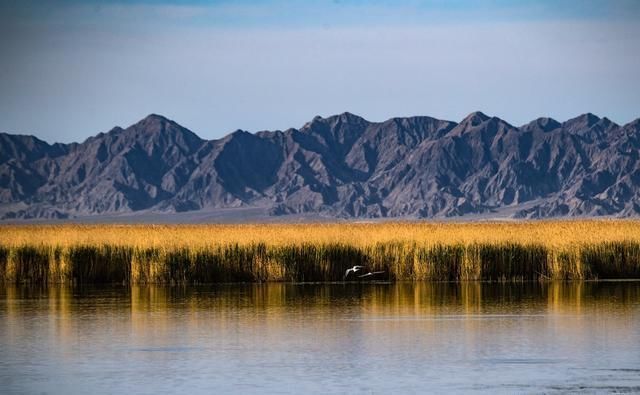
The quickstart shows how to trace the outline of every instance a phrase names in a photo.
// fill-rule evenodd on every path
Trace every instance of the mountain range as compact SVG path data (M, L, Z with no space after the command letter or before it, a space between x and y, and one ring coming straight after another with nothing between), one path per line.
M189 213L193 219L200 213L253 208L267 216L296 215L318 215L330 218L440 218L466 216L528 218L580 216L637 216L640 210L640 118L623 126L589 113L563 122L543 117L518 127L476 111L457 123L424 116L393 118L383 122L370 122L349 112L325 118L318 116L298 129L252 133L238 130L218 140L205 140L173 121L154 113L125 129L118 127L77 144L49 144L33 136L0 133L0 218L4 220L96 217L142 213L168 214Z

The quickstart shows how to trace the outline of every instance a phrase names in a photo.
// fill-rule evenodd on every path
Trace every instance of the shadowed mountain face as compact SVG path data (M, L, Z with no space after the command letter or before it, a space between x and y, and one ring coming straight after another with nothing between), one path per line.
M4 219L27 218L53 218L141 212L175 212L240 207L262 207L272 215L313 213L346 218L411 217L450 217L471 214L525 218L598 215L633 216L640 212L640 119L623 126L589 113L562 123L544 117L517 128L499 119L476 111L457 123L426 117L394 118L378 124L348 113L325 118L317 117L299 129L251 134L240 130L218 140L206 141L171 120L153 114L126 129L116 127L78 144L49 144L31 136L0 134L0 216Z

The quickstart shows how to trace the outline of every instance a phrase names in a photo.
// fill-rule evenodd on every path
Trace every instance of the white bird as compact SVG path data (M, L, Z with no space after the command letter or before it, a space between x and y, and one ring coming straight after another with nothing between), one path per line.
M377 276L386 272L380 271L373 272L369 271L365 273L366 269L367 270L365 266L356 265L351 268L347 269L343 277L343 281L348 279L348 278L352 273L355 278L360 279L364 279Z
M366 267L362 266L356 265L351 268L347 269L344 275L343 279L345 279L350 275L348 274L352 273L355 275L357 275L359 271L363 270Z

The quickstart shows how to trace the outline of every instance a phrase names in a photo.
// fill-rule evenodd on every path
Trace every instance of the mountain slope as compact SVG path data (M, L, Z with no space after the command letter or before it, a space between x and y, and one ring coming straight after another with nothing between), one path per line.
M272 215L312 213L348 218L408 217L419 218L463 216L469 214L502 215L524 218L603 215L634 216L640 213L640 119L623 126L588 113L562 123L545 117L519 127L476 111L458 123L426 117L393 118L376 124L348 112L327 118L317 117L298 129L251 134L240 130L218 140L206 141L169 119L153 114L125 129L117 127L78 144L49 144L31 136L0 134L0 215L3 219L72 217L143 212L165 213L241 207L262 207Z

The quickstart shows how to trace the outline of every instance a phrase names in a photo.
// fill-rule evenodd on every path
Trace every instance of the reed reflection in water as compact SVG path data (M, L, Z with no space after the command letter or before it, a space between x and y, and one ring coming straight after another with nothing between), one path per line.
M329 284L258 284L199 287L114 287L92 288L51 287L47 288L13 287L0 288L0 387L3 393L41 392L144 393L173 392L351 392L430 391L439 392L485 390L493 392L640 391L640 282L600 282L495 284L466 283Z

